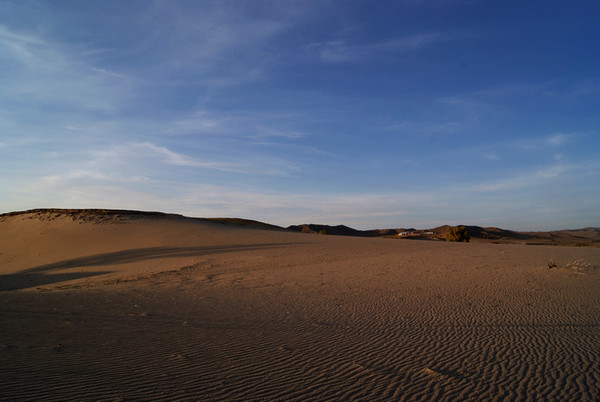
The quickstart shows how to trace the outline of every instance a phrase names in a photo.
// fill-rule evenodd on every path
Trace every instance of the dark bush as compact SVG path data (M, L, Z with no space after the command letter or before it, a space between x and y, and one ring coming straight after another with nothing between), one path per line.
M465 226L458 226L456 227L450 227L447 232L446 235L446 240L448 241L465 242L469 242L470 240L470 236Z

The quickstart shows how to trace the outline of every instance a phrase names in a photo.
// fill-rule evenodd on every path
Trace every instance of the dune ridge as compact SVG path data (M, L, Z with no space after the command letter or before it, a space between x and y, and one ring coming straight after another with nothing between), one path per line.
M143 400L154 399L251 400L479 400L484 399L599 400L600 368L596 353L600 349L599 286L600 250L593 248L395 240L383 238L319 236L282 230L269 230L252 223L190 219L176 215L112 212L32 212L0 216L0 336L0 400ZM573 270L573 261L583 261Z

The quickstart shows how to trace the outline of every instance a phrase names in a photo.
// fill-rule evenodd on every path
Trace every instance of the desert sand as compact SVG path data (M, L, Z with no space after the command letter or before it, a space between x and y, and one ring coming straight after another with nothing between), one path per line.
M41 211L0 217L0 400L437 400L600 400L600 248L421 241L317 235L169 215L82 211L77 212Z

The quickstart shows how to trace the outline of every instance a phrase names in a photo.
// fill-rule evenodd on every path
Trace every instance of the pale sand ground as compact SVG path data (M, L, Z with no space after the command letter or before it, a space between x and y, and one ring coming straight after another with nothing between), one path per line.
M50 220L20 214L0 220L0 399L65 400L199 399L204 400L479 400L483 399L536 400L599 400L600 388L600 249L592 248L453 243L325 236L251 229L183 219L140 219L118 223L95 224L63 216ZM562 266L579 259L584 272L567 269L545 269L549 259Z

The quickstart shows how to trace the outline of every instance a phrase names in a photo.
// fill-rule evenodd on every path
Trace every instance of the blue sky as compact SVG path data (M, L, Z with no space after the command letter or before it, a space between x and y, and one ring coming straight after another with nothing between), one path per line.
M599 1L486 1L468 0L338 1L0 1L0 212L46 207L71 208L114 208L154 210L197 216L244 217L281 225L308 223L344 224L358 228L431 227L443 224L472 224L520 230L540 230L600 226L600 5Z

